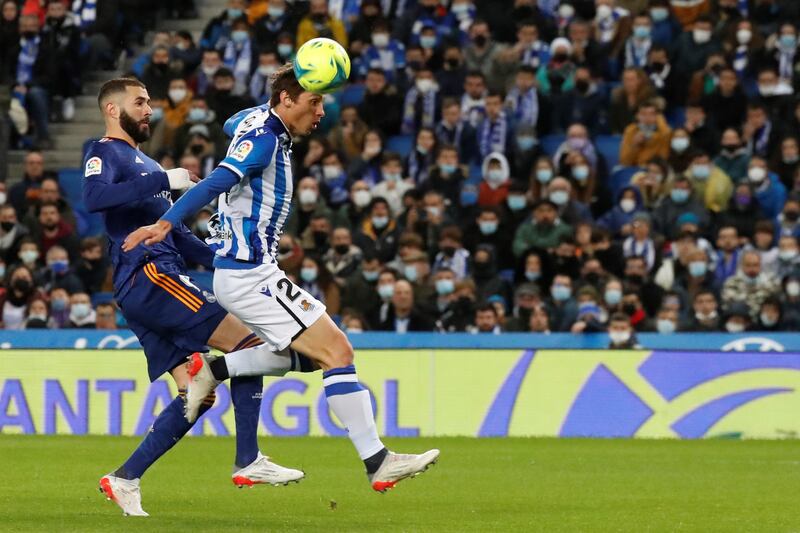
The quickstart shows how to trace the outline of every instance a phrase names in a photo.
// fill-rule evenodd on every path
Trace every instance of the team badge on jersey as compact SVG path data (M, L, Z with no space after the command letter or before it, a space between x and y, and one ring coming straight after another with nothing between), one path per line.
M306 312L314 310L316 306L312 303L310 302L306 299L302 299L300 306L301 309Z
M237 146L231 155L231 157L237 161L243 162L252 150L253 148L253 143L248 140L244 140Z
M97 157L92 157L86 162L85 171L85 178L93 175L98 175L102 173L102 162L101 158Z

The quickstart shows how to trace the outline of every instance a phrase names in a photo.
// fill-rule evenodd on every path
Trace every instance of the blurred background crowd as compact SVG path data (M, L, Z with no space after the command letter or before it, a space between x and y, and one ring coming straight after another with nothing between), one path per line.
M155 20L171 19L174 27L199 15L194 1L55 0L5 0L0 18L3 143L26 151L24 173L0 185L0 239L2 324L6 328L124 327L110 293L105 241L62 169L48 167L49 123L74 121L76 96L82 94L82 75L91 69L121 70L144 81L152 98L151 139L140 148L167 168L180 166L206 177L227 151L222 123L236 111L269 101L269 76L307 40L320 36L333 38L347 47L353 64L349 86L325 99L327 116L316 133L293 143L295 190L292 212L280 244L279 266L324 303L346 331L609 332L615 345L636 345L635 332L800 330L800 103L799 2L788 0L237 0L197 2L220 5L201 33L153 31ZM207 237L211 205L188 224L200 238Z

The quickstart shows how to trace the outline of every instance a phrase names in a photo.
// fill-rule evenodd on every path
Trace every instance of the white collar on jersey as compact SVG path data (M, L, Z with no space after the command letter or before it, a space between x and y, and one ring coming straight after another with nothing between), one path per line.
M290 142L293 140L289 129L286 125L281 117L276 113L274 111L271 107L269 110L269 114L277 119L280 123L288 136Z

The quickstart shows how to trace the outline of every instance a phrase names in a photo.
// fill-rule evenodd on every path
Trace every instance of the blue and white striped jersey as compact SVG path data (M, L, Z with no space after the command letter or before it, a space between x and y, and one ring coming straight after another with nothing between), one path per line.
M239 113L233 117L234 121L226 126L233 128L233 137L226 156L218 165L231 171L238 176L239 182L228 191L219 196L217 222L210 227L211 237L207 242L213 247L218 258L256 264L276 262L278 242L290 210L293 187L291 165L291 137L282 120L266 106L259 106Z

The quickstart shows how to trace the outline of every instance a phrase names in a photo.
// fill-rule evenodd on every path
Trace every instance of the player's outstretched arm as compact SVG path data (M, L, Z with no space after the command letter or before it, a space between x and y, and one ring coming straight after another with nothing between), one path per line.
M129 235L123 243L122 249L127 252L133 249L140 244L151 245L163 241L172 229L179 226L183 219L195 213L210 202L220 194L228 191L239 182L239 176L229 169L219 166L209 176L183 195L155 224L139 228Z

